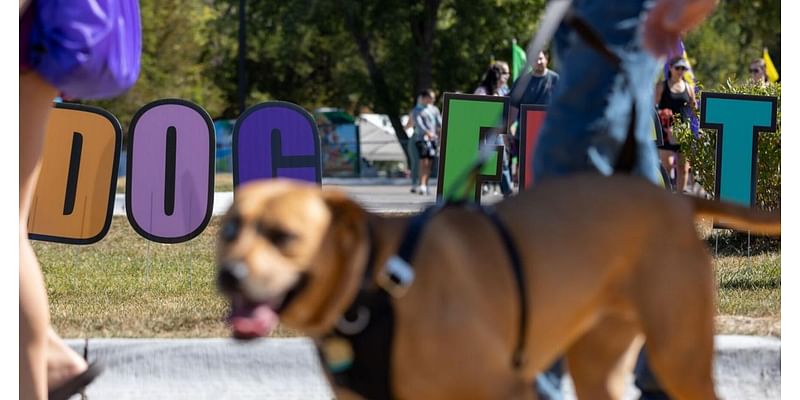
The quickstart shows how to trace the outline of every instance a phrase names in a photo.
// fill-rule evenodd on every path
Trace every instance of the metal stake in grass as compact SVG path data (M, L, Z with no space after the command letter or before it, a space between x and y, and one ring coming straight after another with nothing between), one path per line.
M146 239L147 245L147 252L145 268L145 282L148 283L150 265L151 263L151 241ZM150 197L150 205L149 224L149 228L152 232L153 224L153 193L151 190Z
M195 244L190 242L189 246L190 246L189 269L189 277L190 289L194 288L193 287L193 265L192 260L194 257ZM192 196L187 196L189 197L188 202L189 207L188 209L190 212L185 214L187 222L187 226L189 222L189 216L191 211L192 201ZM195 242L194 238L191 242Z

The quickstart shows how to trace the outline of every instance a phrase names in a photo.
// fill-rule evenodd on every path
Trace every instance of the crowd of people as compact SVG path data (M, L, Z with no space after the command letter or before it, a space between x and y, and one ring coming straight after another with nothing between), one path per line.
M694 180L689 163L682 151L680 144L672 133L674 124L688 124L699 116L699 102L695 86L684 77L691 68L688 60L683 55L667 59L664 76L655 85L654 94L655 106L661 125L665 143L657 149L660 163L670 181L668 186L679 192L690 193ZM529 72L530 76L521 97L513 100L505 134L500 137L497 144L504 147L502 169L499 182L484 183L482 190L483 195L493 192L508 198L518 184L518 171L520 166L516 161L518 151L519 109L522 104L548 105L559 80L559 73L548 68L549 55L543 50L538 55ZM435 103L436 97L433 89L426 89L418 94L416 106L411 111L406 128L415 127L407 148L411 161L409 172L412 186L410 192L425 195L432 193L427 184L432 172L431 167L437 156L442 124L441 113ZM520 79L510 82L510 68L506 61L493 61L483 74L472 94L491 96L508 96L515 88ZM766 74L766 66L764 58L756 58L749 64L749 79L762 87L771 84Z

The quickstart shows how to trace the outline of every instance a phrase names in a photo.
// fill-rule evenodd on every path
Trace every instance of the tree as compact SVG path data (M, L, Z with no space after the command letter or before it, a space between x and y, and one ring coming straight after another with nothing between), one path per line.
M780 3L776 0L759 0L753 1L731 0L722 0L712 15L697 29L689 33L685 39L686 50L698 79L707 87L715 87L724 83L729 79L745 79L749 77L747 71L752 60L761 57L763 48L768 48L772 59L779 67L780 61Z
M407 140L399 118L414 106L416 95L422 88L433 88L439 91L473 91L493 56L510 61L512 36L527 41L533 31L545 0L419 0L319 1L309 0L290 2L265 0L248 3L247 15L249 103L274 98L294 102L308 109L326 105L339 106L354 114L366 109L389 115L400 143L405 144ZM224 56L215 66L215 80L225 91L228 104L235 104L235 48L221 38L212 52ZM215 22L215 30L225 37L236 37L235 12L222 11L223 18ZM236 9L238 0L227 0L218 4L219 10Z
M131 90L119 97L109 100L86 102L105 108L114 114L124 126L130 122L135 112L146 103L163 98L182 98L199 104L207 110L212 116L221 112L225 103L221 91L210 78L208 67L212 55L208 52L211 33L208 29L210 21L216 20L219 15L218 11L206 3L190 0L142 0L140 3L142 27L142 48L140 76Z

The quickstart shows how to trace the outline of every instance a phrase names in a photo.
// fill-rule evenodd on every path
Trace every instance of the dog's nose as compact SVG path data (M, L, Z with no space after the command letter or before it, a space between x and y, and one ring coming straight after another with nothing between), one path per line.
M223 291L235 291L239 289L240 284L247 276L247 268L244 263L238 261L234 262L226 262L220 265L217 280L218 287Z

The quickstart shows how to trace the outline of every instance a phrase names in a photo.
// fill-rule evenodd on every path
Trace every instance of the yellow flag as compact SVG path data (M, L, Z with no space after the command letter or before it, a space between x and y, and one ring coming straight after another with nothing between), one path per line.
M778 81L779 77L778 72L773 63L766 48L764 48L763 57L764 62L765 60L765 71L768 78L770 82L774 82Z

